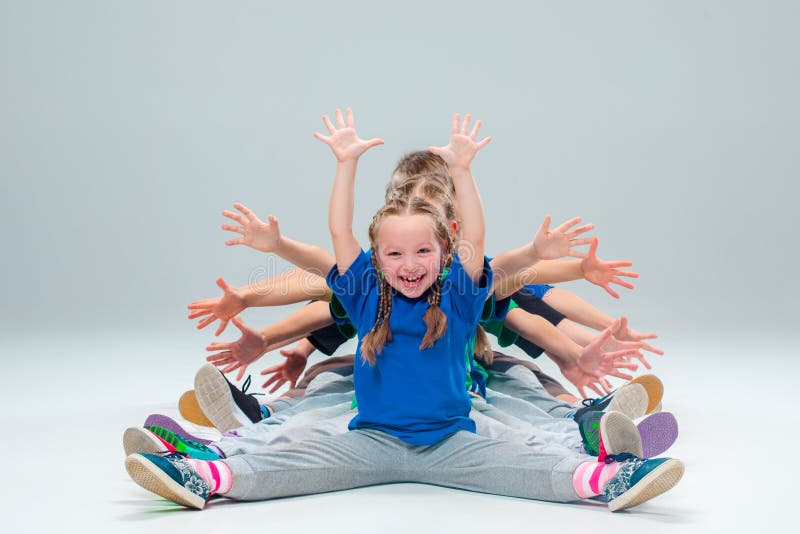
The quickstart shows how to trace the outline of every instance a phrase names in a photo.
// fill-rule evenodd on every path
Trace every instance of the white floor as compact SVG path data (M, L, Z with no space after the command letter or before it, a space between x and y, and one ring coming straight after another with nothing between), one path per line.
M677 415L682 435L669 454L682 459L688 467L684 479L673 491L630 511L611 515L602 504L556 504L514 499L411 484L381 486L323 495L254 503L215 501L202 512L186 510L141 490L124 471L121 437L125 427L140 424L150 412L178 416L176 402L181 392L192 387L193 376L202 359L197 337L149 339L128 333L93 338L76 336L39 342L35 336L0 340L6 374L2 377L4 482L2 486L2 532L40 532L51 529L63 532L217 532L259 528L266 532L426 533L431 532L615 532L751 532L768 525L778 532L790 530L798 470L794 452L800 440L793 390L800 366L790 343L737 342L735 347L716 344L709 340L684 340L682 347L663 345L668 354L656 361L654 370L666 384L664 407Z

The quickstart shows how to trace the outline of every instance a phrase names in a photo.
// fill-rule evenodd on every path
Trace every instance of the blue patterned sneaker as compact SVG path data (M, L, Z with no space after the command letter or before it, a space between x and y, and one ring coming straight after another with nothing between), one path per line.
M194 469L181 453L171 453L166 455L134 454L127 457L125 463L126 469L132 480L145 489L175 503L202 510L212 494L210 486Z
M649 459L643 459L630 454L608 455L604 461L609 464L613 461L621 462L621 466L616 475L609 480L603 492L610 511L617 511L639 505L669 490L678 483L684 472L684 465L680 460L667 458Z

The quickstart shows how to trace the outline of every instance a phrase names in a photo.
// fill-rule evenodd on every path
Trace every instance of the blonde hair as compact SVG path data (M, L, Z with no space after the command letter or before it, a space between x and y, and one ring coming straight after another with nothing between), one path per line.
M447 327L447 319L440 307L441 301L441 270L449 267L453 257L454 245L448 230L447 222L440 209L423 198L417 197L412 198L397 196L381 208L375 215L369 228L369 237L372 249L371 261L374 269L379 275L378 285L379 293L379 303L375 321L371 330L362 338L361 345L362 357L371 364L375 364L375 358L382 350L386 343L393 339L389 323L392 307L392 288L381 274L377 248L377 235L381 224L385 218L394 215L424 215L430 218L434 232L442 245L443 250L440 274L428 291L428 308L423 317L427 329L419 348L427 349L443 336Z
M428 151L414 151L406 154L399 160L393 172L386 192L388 197L391 190L406 179L419 175L428 174L435 174L441 177L447 189L454 195L455 191L449 167L443 158Z

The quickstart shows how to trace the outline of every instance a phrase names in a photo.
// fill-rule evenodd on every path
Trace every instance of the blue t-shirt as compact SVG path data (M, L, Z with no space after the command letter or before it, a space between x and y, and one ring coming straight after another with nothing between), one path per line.
M463 383L467 371L464 350L477 325L492 279L491 269L486 265L480 284L474 284L455 255L450 270L442 284L442 297L440 307L447 317L446 333L428 349L420 350L419 346L427 329L422 317L428 308L427 294L415 299L408 298L397 292L393 292L391 317L389 323L393 338L382 349L373 366L361 358L361 337L372 329L378 310L378 277L366 252L362 251L345 274L339 275L337 265L327 275L327 283L360 333L354 368L354 383L359 412L348 425L350 429L377 429L397 437L412 445L432 445L459 430L475 432L475 424L469 417L471 402Z

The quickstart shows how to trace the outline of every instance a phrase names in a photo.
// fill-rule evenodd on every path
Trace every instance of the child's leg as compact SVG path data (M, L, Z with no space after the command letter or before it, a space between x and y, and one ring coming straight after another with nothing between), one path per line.
M551 418L544 424L529 424L516 418L509 416L499 409L477 399L473 401L473 409L469 416L476 424L476 434L493 439L525 444L529 444L536 441L563 449L563 453L579 451L582 445L582 441L577 425L572 421L565 419L556 420Z
M348 425L356 412L350 409L351 405L350 400L334 406L301 412L289 418L283 417L283 411L279 421L269 418L256 425L242 428L236 432L236 436L225 436L213 444L228 458L239 455L268 453L277 447L281 447L309 439L314 439L342 434L348 431Z
M597 459L567 450L559 446L539 441L523 444L492 439L461 431L449 437L435 446L424 448L414 455L414 474L419 482L499 495L560 502L568 502L580 499L572 484L573 474L583 462L597 463Z
M535 406L552 417L559 418L565 418L575 411L575 406L552 397L544 388L533 373L522 365L512 365L503 371L497 370L489 370L488 386L493 390L511 397L525 401Z
M276 449L268 454L236 456L222 461L230 467L232 474L232 487L226 496L239 500L258 500L335 491L377 484L413 481L408 466L408 451L411 447L400 440L382 432L373 430L354 430L338 436L311 440Z

